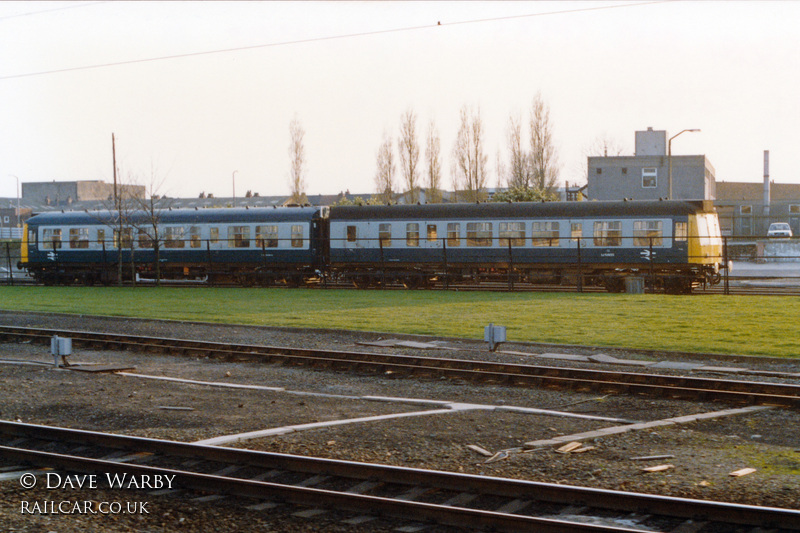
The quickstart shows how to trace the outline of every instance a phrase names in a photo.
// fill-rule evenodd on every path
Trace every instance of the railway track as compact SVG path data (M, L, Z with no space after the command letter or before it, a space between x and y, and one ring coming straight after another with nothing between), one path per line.
M709 378L530 365L360 352L308 349L255 345L241 345L203 341L52 329L0 326L0 340L14 342L27 341L48 344L53 336L70 337L74 346L103 350L130 350L153 353L222 358L228 360L250 360L335 370L362 372L384 375L458 379L471 382L598 392L608 394L629 394L704 401L716 401L738 404L774 405L793 408L800 407L800 385L789 383L717 379Z
M248 498L251 509L263 509L275 503L351 512L353 524L379 517L439 524L465 529L483 529L498 531L580 532L683 531L738 531L796 531L800 530L800 511L795 510L686 499L609 490L380 465L209 446L11 422L0 422L0 455L7 469L22 476L28 467L44 467L63 474L96 474L101 488L105 476L165 476L175 493L202 492Z

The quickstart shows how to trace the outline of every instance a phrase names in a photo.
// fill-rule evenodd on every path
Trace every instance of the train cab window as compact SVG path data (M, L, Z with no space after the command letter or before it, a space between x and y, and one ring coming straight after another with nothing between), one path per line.
M594 221L594 237L593 241L595 246L621 246L622 242L621 227L621 221Z
M192 226L189 228L189 232L190 246L193 248L201 248L201 231L200 227L196 226Z
M132 228L128 227L126 228L122 228L122 232L116 229L114 231L114 246L118 248L132 248L133 236Z
M380 223L379 226L379 243L380 247L391 247L391 224L387 223Z
M209 240L211 244L215 244L219 242L220 236L219 228L217 227L210 227L209 230Z
M89 228L70 228L69 233L69 247L72 249L85 249L89 247Z
M346 229L346 238L347 242L356 242L357 240L357 227L355 226L347 226Z
M434 224L428 224L427 227L427 241L431 243L435 243L438 239L437 234L437 226Z
M500 245L504 247L513 246L524 246L525 242L525 222L501 222L499 225L499 229Z
M687 241L688 237L688 227L687 222L675 222L674 235L676 241Z
M139 230L137 237L137 243L139 248L146 249L153 248L154 246L153 240L150 234L149 234L144 230Z
M234 248L248 248L250 245L250 226L228 226L228 246Z
M165 227L164 236L164 244L165 248L182 248L185 246L184 235L184 228L177 226L169 226Z
M466 230L466 238L467 246L492 246L492 222L474 222L472 223L467 223Z
M406 223L406 246L411 247L419 247L419 223Z
M634 221L633 236L633 242L634 246L661 246L663 243L663 239L662 222L655 220L647 220L643 221Z
M559 222L555 221L541 221L539 222L532 222L532 242L533 246L544 246L548 247L559 246Z
M60 228L49 229L45 228L43 231L43 243L47 249L57 249L61 248L62 244L61 240L62 232Z
M303 248L303 225L291 225L291 247L296 248Z
M460 223L447 223L447 246L453 246L455 247L460 246L461 237L460 239Z
M278 230L278 225L268 225L264 226L256 226L256 246L259 248L277 248L279 243Z

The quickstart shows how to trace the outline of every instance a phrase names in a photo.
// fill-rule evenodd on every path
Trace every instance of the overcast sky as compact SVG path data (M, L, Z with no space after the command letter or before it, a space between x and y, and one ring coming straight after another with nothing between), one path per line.
M673 140L674 154L706 154L715 168L717 181L761 181L764 150L770 150L771 176L777 182L800 182L797 157L800 144L800 2L398 2L25 2L0 2L0 196L15 197L16 181L112 180L111 133L115 133L118 166L124 179L142 184L161 183L159 192L173 196L196 196L202 191L230 197L234 178L237 197L249 190L265 195L289 194L289 124L296 115L305 130L308 193L374 192L376 155L384 130L397 137L401 115L409 108L417 112L420 143L433 120L441 136L445 186L451 189L450 158L462 105L479 108L485 127L491 186L496 186L496 154L506 157L505 135L510 114L526 117L537 91L549 107L561 166L560 181L585 182L586 151L600 136L612 139L627 155L634 152L634 131L654 127L673 135L686 128L702 129Z

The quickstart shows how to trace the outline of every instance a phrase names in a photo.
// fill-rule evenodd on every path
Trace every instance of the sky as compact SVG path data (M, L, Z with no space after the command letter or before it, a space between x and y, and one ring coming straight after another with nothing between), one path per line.
M548 107L560 166L560 182L585 183L587 155L599 139L607 139L625 155L634 154L634 132L652 127L673 135L685 129L701 129L672 140L672 154L708 156L719 181L762 181L764 151L770 150L770 175L775 182L800 183L796 154L800 141L800 1L762 2L424 2L5 2L0 2L0 197L16 197L17 182L92 180L113 181L112 132L120 178L170 196L196 197L201 191L223 197L254 191L266 196L290 194L289 124L297 117L305 132L307 194L374 193L377 153L385 133L397 138L403 113L413 109L421 146L431 121L440 133L444 187L451 189L451 155L464 105L479 111L484 127L490 186L497 186L496 159L507 159L506 132L511 115L527 120L533 98L539 93Z

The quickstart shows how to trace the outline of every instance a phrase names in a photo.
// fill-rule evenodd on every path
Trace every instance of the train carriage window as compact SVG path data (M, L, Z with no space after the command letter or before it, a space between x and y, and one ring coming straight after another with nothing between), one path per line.
M467 246L481 246L483 247L492 245L492 222L473 222L471 223L467 223L466 230L466 234Z
M291 225L291 247L296 248L303 248L303 225Z
M447 245L456 247L460 245L460 223L447 223Z
M185 246L184 235L184 228L179 226L169 226L164 228L164 244L165 248L182 248Z
M594 221L594 245L599 246L621 246L622 242L621 227L621 221Z
M69 247L72 249L87 249L89 246L89 228L70 228L69 233Z
M133 240L133 231L131 227L122 228L121 235L119 230L115 229L114 232L114 247L119 248L131 248Z
M192 226L189 228L190 240L190 246L193 248L200 248L202 243L201 242L201 230L199 226Z
M661 246L663 243L663 239L662 222L655 220L645 220L643 221L634 221L633 236L633 242L634 246L650 246L652 242L652 246Z
M437 233L437 226L434 224L428 224L427 227L427 241L432 243L437 241L438 240Z
M357 227L355 226L347 226L346 229L346 238L347 242L356 242L357 240Z
M532 222L532 242L533 246L547 246L545 247L559 246L559 222L553 221L540 221L538 222Z
M391 224L387 223L380 223L379 226L379 243L380 247L391 247Z
M278 226L275 225L256 226L256 246L259 248L277 248L279 243L278 230Z
M419 247L419 223L406 223L406 246L411 247Z
M687 222L675 222L674 235L676 241L687 241L688 237L688 227Z
M28 227L28 234L27 241L29 246L36 248L38 245L38 241L37 237L38 237L37 231L33 228Z
M59 228L48 229L46 227L43 231L43 242L47 249L60 249L62 246L61 238L62 234L62 230Z
M500 245L504 247L513 246L524 246L525 242L525 222L501 222L499 225L499 229Z
M570 232L572 240L576 241L576 242L580 241L583 235L582 230L582 223L570 223Z
M228 226L228 246L234 248L248 248L250 245L250 226Z
M96 240L95 244L96 244L98 248L104 248L105 242L105 236L106 232L104 228L98 228L96 231Z
M209 240L211 244L216 244L219 242L220 236L219 228L217 227L210 227L209 230Z
M139 248L148 249L153 248L154 244L152 236L145 230L139 230L137 237L137 243Z

